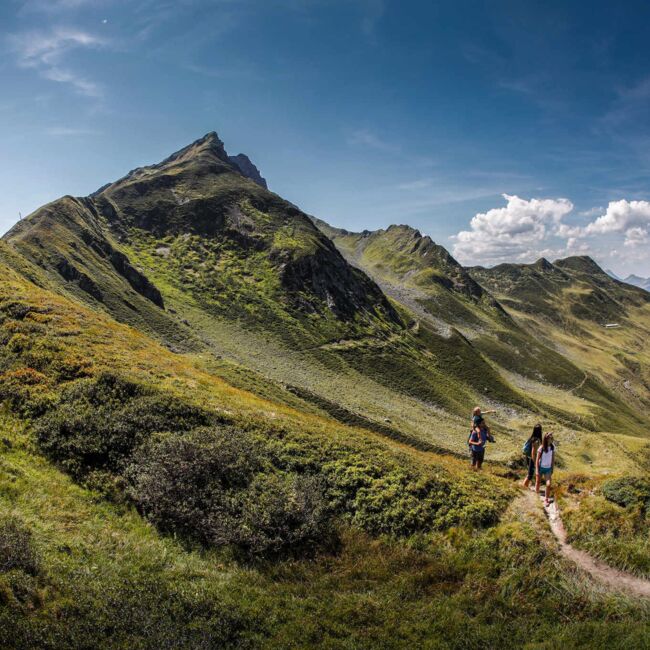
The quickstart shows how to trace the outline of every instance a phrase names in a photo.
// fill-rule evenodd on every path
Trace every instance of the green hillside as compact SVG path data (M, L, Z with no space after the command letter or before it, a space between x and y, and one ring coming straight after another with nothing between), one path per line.
M137 169L86 198L63 197L23 219L0 242L0 648L328 648L641 647L649 635L649 603L598 586L559 553L541 510L530 506L516 488L522 466L521 445L537 420L557 430L559 494L573 541L587 551L608 544L601 558L647 576L646 485L618 477L648 470L649 435L640 414L650 404L647 341L650 325L650 295L610 279L588 258L465 270L446 250L407 226L357 234L331 228L268 190L256 167L244 156L231 157L213 132L155 165ZM497 439L481 474L468 470L466 428L475 403L498 409L490 421Z
M648 634L646 605L603 595L578 581L574 569L555 556L552 542L534 514L505 508L514 491L509 480L492 473L479 477L467 473L464 461L417 451L379 435L261 399L231 386L201 368L194 357L172 353L141 332L24 279L23 273L41 274L24 261L20 273L4 265L0 269L1 396L5 406L0 422L2 453L0 484L0 642L6 648L110 648L308 647L517 646L529 641L568 645L578 637L596 647L638 643ZM228 503L228 526L214 528ZM553 615L560 607L572 612L571 622ZM4 256L19 262L3 244ZM541 623L532 615L547 611Z
M502 377L461 332L418 319L408 304L392 302L366 274L348 263L327 237L300 210L245 176L232 163L217 135L211 133L158 164L136 170L85 199L66 197L35 212L12 229L4 238L9 246L44 271L48 285L156 338L174 352L195 353L208 367L241 386L284 401L283 392L293 404L296 398L348 424L367 423L389 435L428 448L464 453L468 405L487 400L504 406L542 413L546 411ZM508 320L500 307L461 270L457 283L466 282L464 313L472 317L473 299L478 301L489 319ZM494 456L505 460L519 448L508 421L502 421L503 439Z
M472 348L474 358L487 360L503 382L527 397L526 407L574 428L648 436L636 414L638 401L618 388L608 374L592 372L579 355L567 355L560 343L544 332L547 319L555 326L560 323L567 308L565 292L582 292L585 283L592 282L598 299L580 294L568 309L572 315L571 330L589 328L595 312L587 312L590 301L599 300L609 305L610 313L619 313L623 302L633 309L644 308L650 295L612 280L592 262L582 264L570 272L571 260L553 266L544 259L530 266L506 264L490 269L464 268L442 247L409 226L392 226L385 230L356 233L334 228L319 220L314 220L324 233L328 234L350 263L367 272L393 300L401 304L423 323L439 331L460 332ZM632 324L636 336L644 336L646 317L642 317L639 325ZM613 349L608 365L621 365ZM616 288L620 295L615 299L605 292Z

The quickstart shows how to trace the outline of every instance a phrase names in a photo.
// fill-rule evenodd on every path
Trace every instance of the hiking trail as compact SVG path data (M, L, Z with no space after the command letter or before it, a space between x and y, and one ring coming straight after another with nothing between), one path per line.
M550 505L543 507L551 530L559 545L560 553L586 572L593 578L613 589L626 592L633 595L650 598L650 580L637 577L631 574L612 567L597 559L586 552L575 548L567 542L567 535L561 519L559 510L554 500ZM541 500L531 491L527 489L524 498L531 506L538 508L541 504Z

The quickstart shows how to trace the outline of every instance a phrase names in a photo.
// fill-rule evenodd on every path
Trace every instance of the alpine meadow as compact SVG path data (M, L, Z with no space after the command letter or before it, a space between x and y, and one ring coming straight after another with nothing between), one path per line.
M594 47L577 26L587 12L560 0L544 8L496 2L490 19L473 2L402 5L386 1L260 3L256 0L160 2L16 0L7 12L7 104L0 102L7 156L2 161L6 215L18 205L44 206L6 221L0 241L0 649L122 649L574 649L650 648L650 285L650 185L646 153L611 154L603 142L630 143L627 120L642 122L650 97L643 67L650 59L643 9L594 7ZM47 200L88 183L86 174L140 163L154 150L141 144L157 132L158 146L203 131L206 115L231 147L231 134L249 134L265 157L231 154L213 130L156 163L151 160L88 194ZM366 125L346 134L349 159L329 141L344 120L366 124L390 112L402 117L381 135ZM619 76L608 113L585 100L610 71L625 69L641 79ZM28 113L42 148L23 138ZM429 94L435 82L450 90L439 106ZM315 146L280 144L299 132ZM470 69L485 74L497 90L488 91Z

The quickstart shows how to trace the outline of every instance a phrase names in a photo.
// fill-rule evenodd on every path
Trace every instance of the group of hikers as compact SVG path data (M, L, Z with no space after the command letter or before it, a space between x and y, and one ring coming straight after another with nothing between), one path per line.
M542 425L538 423L534 427L531 435L524 444L522 450L527 462L527 475L523 483L523 488L528 488L535 478L535 491L539 495L542 481L545 481L545 505L549 505L550 501L551 487L555 458L555 450L552 431L543 435ZM471 457L471 466L474 471L480 470L484 461L486 442L495 442L480 407L473 408L471 429L468 441ZM497 414L493 411L485 411L485 414Z

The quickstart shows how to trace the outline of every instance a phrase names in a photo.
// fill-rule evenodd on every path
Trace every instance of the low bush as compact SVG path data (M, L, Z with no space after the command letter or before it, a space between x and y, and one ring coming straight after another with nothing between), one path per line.
M152 433L162 431L186 431L194 427L208 424L212 419L209 414L171 395L160 393L115 375L105 373L92 380L81 380L63 389L56 407L44 415L36 425L36 438L41 448L49 457L58 462L77 479L82 478L91 470L106 470L119 473L124 469L125 463L135 449L145 442Z
M163 436L154 438L137 451L126 475L130 483L129 493L144 514L162 530L181 534L209 546L230 546L246 557L273 557L285 554L304 554L331 540L331 531L321 487L317 479L275 472L264 465L258 445L247 435L232 428L222 428L198 429L180 436Z
M606 499L620 506L625 507L639 505L646 507L650 506L650 481L644 479L633 477L622 477L624 478L614 479L605 482L602 486L602 492Z
M39 572L40 562L38 555L33 545L31 533L20 520L12 517L2 517L0 521L0 573L5 573L17 569L29 575L34 576Z
M47 377L33 368L24 367L14 370L9 370L0 374L0 402L7 402L13 409L27 417L36 417L41 415L51 406L53 397L50 391L50 384Z
M184 578L176 580L166 579L135 569L131 566L116 574L94 576L85 568L74 575L74 587L57 585L66 596L58 600L53 611L43 608L9 608L0 606L0 647L9 650L41 649L48 650L101 648L151 650L211 650L217 648L243 650L260 646L251 642L261 625L259 617L223 592L222 586L207 585L198 578L191 582Z

